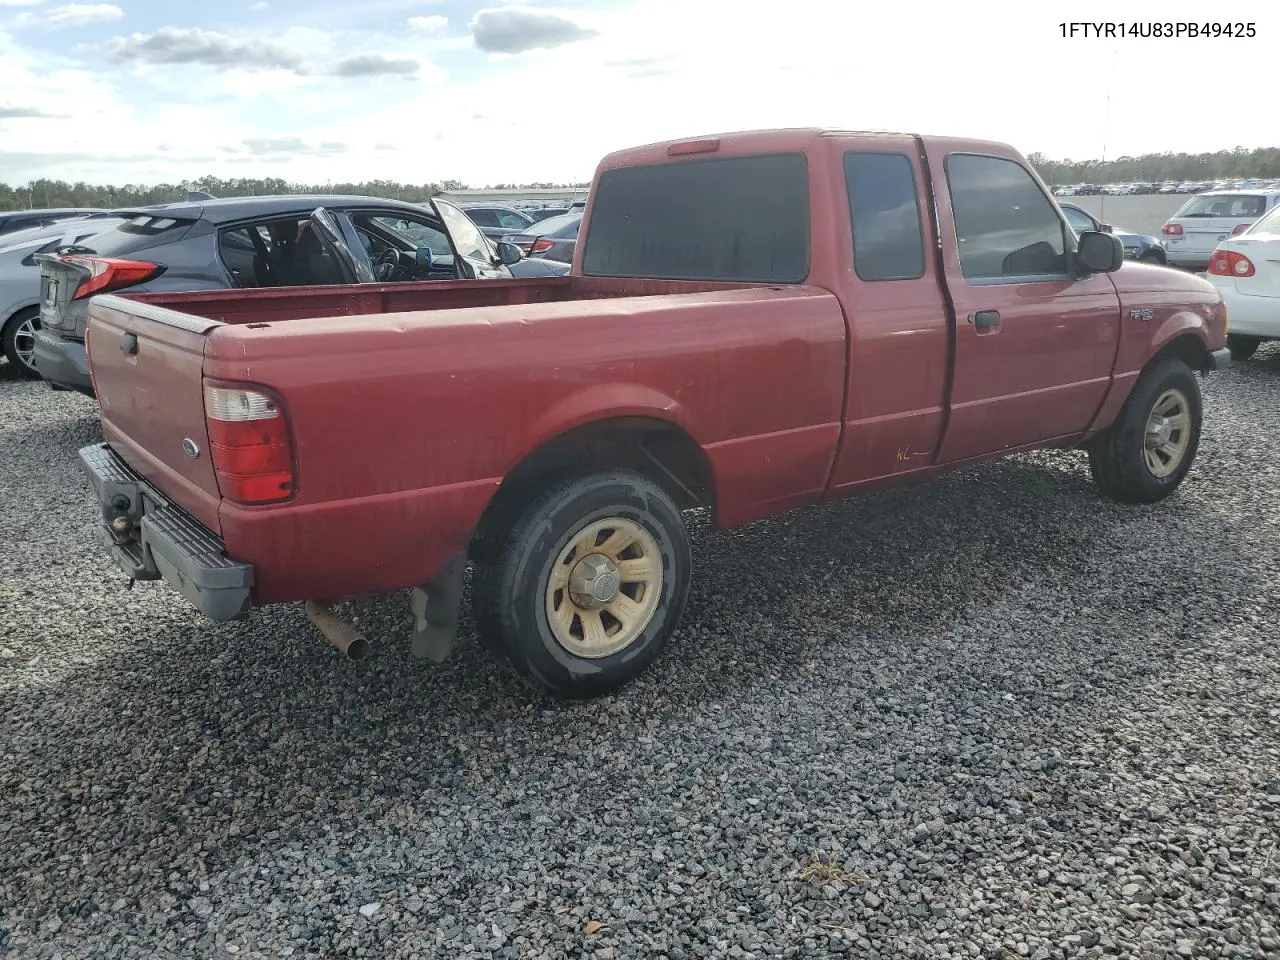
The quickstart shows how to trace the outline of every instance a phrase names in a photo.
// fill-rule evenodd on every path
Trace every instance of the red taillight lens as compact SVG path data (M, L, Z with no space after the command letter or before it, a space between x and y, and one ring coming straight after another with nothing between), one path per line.
M546 238L537 238L529 249L529 255L534 255L546 252L550 250L554 247L554 242Z
M1239 224L1233 229L1231 236L1237 236L1247 231L1252 224L1250 223L1245 223Z
M204 404L210 442L210 451L221 494L226 499L248 505L283 501L292 497L296 489L292 452L285 417L277 401L264 393L239 387L219 386L205 383Z
M1162 228L1162 234L1170 236L1182 236L1184 232L1181 224L1173 223L1166 223Z
M146 281L156 275L162 269L156 263L78 255L66 255L60 258L66 262L73 263L89 270L90 276L81 282L72 299L81 299L91 295L129 286Z
M1208 270L1210 274L1221 276L1249 277L1254 275L1255 269L1251 261L1245 256L1234 251L1224 250L1215 250L1211 257Z

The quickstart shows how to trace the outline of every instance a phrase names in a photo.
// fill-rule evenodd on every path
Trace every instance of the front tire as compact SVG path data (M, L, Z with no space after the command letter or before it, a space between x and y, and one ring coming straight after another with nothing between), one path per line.
M1261 338L1240 334L1228 334L1227 343L1230 353L1231 359L1236 362L1243 362L1249 360L1255 353L1261 344Z
M30 308L19 312L9 319L0 335L0 345L6 358L21 377L28 379L39 379L39 374L34 365L35 332L40 328L38 308Z
M1200 437L1202 422L1202 399L1195 373L1184 362L1175 358L1165 358L1147 369L1139 378L1115 422L1088 444L1091 473L1101 492L1109 498L1128 504L1154 503L1170 495L1180 484L1193 463Z
M678 507L664 490L640 473L614 469L555 483L528 505L499 538L488 560L477 562L473 583L474 617L488 647L536 689L565 699L586 699L623 687L649 666L667 644L683 613L692 574L689 538Z

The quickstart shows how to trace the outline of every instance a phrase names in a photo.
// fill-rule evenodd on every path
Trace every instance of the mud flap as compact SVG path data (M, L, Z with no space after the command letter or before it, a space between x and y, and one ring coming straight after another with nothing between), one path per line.
M415 618L415 631L412 637L412 655L417 658L425 658L437 663L443 662L450 654L456 639L460 610L463 576L467 563L465 554L460 553L452 558L430 582L412 589L410 599L411 610Z

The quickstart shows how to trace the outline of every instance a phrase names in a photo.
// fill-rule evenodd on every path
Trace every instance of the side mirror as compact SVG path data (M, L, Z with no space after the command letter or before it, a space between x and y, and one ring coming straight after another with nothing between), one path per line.
M418 266L422 267L429 272L433 269L434 264L434 260L432 252L429 247L424 245L415 248L415 261Z
M497 245L498 256L501 263L507 266L511 266L521 261L524 257L523 251L515 244L508 241L499 241Z
M1099 225L1101 232L1108 234L1113 233L1113 227L1111 224L1103 223Z
M1076 256L1077 263L1090 273L1107 273L1116 271L1124 263L1124 249L1120 239L1112 234L1092 231L1086 231L1079 235Z

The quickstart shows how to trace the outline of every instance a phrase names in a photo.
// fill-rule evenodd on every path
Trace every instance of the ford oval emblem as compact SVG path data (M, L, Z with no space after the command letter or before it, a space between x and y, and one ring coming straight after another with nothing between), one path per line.
M200 451L198 444L190 438L184 438L182 442L183 449L189 458L194 459L198 458Z

